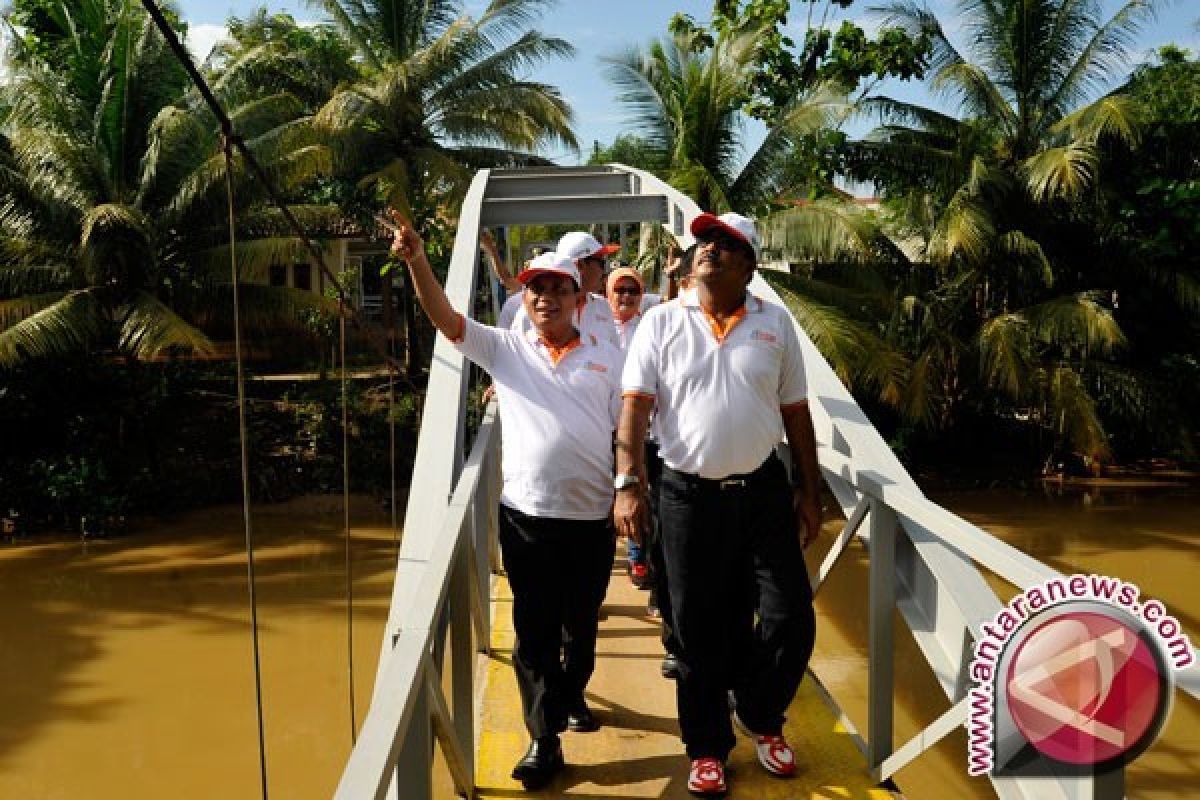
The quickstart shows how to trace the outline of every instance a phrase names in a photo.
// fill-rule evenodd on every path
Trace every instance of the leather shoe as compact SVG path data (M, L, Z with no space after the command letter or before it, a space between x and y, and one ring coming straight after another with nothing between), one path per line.
M664 678L675 680L679 680L681 673L681 666L677 656L671 653L667 653L662 662L661 667L661 673Z
M548 784L554 775L565 766L560 742L557 736L550 736L532 741L524 757L518 761L511 774L512 778L521 782L526 790L533 791L541 788Z
M600 725L591 711L585 704L567 713L566 722L566 728L568 731L585 733L595 731L599 729Z

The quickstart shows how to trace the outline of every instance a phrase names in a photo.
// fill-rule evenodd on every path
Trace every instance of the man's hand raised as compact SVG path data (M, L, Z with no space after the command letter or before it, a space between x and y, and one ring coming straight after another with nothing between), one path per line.
M387 218L393 223L393 241L390 249L392 254L408 262L419 256L425 256L424 244L423 240L409 221L397 210L390 207L387 211Z

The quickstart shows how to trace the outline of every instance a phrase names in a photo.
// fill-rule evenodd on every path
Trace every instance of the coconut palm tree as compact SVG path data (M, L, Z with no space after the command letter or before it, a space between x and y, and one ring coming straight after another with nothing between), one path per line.
M702 30L681 30L666 38L655 40L644 50L633 48L604 59L610 80L621 90L618 100L630 111L630 123L665 165L663 176L673 185L693 197L702 208L717 211L763 207L795 187L787 185L784 165L797 137L838 123L849 110L843 95L828 86L817 86L781 111L759 146L751 154L744 151L745 127L749 119L742 109L749 96L755 50L760 31L741 28L723 32L710 42Z
M894 248L886 236L865 230L860 217L827 203L794 207L785 202L793 190L810 188L792 183L788 160L798 137L836 125L850 111L843 94L828 86L817 86L780 112L776 122L753 153L744 153L746 115L742 109L749 95L758 30L743 25L709 40L703 31L682 28L666 39L654 40L644 51L635 48L605 59L610 78L622 92L618 99L630 110L630 122L665 180L694 197L703 209L759 212L766 251L792 260L865 263ZM895 404L901 395L907 362L872 330L873 320L822 292L824 285L810 276L765 273L793 314L846 384L870 391L886 403Z
M301 25L290 14L269 12L261 7L245 18L230 17L228 39L218 42L206 58L205 65L208 80L217 90L231 91L236 87L240 93L261 97L284 92L300 100L307 114L317 112L340 87L361 78L354 56L354 48L331 24Z
M9 109L3 124L4 148L0 156L0 367L74 351L111 351L136 360L171 350L204 351L212 348L203 326L222 323L229 294L225 163L215 122L196 96L184 91L188 80L148 16L139 7L115 0L74 0L89 13L76 16L89 24L65 27L65 50L101 55L65 64L51 62L27 50L12 60L14 71L5 93ZM280 94L239 105L235 96L225 95L237 129L282 185L292 185L328 165L327 151L313 142L293 98ZM260 269L280 255L294 252L297 244L263 235L280 228L270 213L261 213L241 223L260 238L238 249L243 276ZM322 301L306 293L244 285L250 322L285 318ZM238 200L245 208L260 192L238 162L232 174Z
M1091 453L1108 451L1107 439L1085 377L1090 362L1107 357L1124 344L1124 335L1113 316L1108 292L1088 282L1095 275L1057 247L1068 238L1071 209L1095 184L1102 146L1137 141L1137 112L1126 97L1111 94L1088 102L1125 61L1134 34L1159 5L1152 0L1131 0L1105 21L1098 0L958 0L956 18L970 47L964 54L951 43L935 13L913 0L898 0L878 8L890 24L932 41L931 86L956 103L961 117L881 96L864 102L885 121L855 153L857 176L879 181L896 209L900 235L918 240L928 271L911 282L899 305L905 312L903 331L914 357L906 405L910 416L940 426L949 425L964 402L1002 395L1018 414L1053 428L1076 448Z
M543 162L535 153L546 146L579 147L571 128L571 111L556 88L524 77L521 73L548 60L572 55L574 49L564 40L548 37L532 29L548 0L492 0L477 19L465 14L461 0L315 0L354 47L367 77L335 94L317 115L317 124L333 143L339 158L339 170L377 192L378 199L413 213L419 226L432 220L442 207L451 207L475 168Z

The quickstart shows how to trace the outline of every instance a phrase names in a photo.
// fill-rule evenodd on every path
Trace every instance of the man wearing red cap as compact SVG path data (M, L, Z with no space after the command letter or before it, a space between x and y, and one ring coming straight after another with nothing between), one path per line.
M799 343L789 313L747 292L758 259L758 238L751 220L733 213L721 215L702 214L690 224L699 244L692 270L695 288L647 312L636 333L622 373L625 398L617 435L616 520L618 532L639 537L644 522L646 477L642 444L651 407L657 402L656 424L664 464L659 496L660 525L678 656L677 704L682 735L691 760L688 789L703 796L725 793L724 763L735 742L727 696L732 689L738 722L752 736L760 764L781 778L795 774L795 756L782 734L785 713L805 672L815 638L815 615L802 550L819 532L818 465ZM773 450L785 432L799 479L793 496L785 467Z
M594 667L599 607L606 591L616 543L611 525L613 459L611 441L620 404L619 377L622 355L614 346L577 331L574 320L583 296L578 272L572 260L550 253L538 257L516 277L524 287L524 309L532 325L528 332L484 326L454 310L430 268L420 236L394 211L397 227L391 251L407 261L417 297L434 325L466 356L489 372L496 387L502 424L503 484L499 514L499 536L504 565L513 594L513 620L516 638L513 662L532 745L511 773L530 790L544 786L564 764L558 735L562 730L589 731L598 727L584 700L584 691Z

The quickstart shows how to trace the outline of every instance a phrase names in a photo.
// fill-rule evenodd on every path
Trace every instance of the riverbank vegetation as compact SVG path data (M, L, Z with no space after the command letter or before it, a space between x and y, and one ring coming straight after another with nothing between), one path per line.
M1107 17L1098 1L959 3L954 27L911 0L885 3L871 34L852 21L865 6L852 0L717 0L707 21L678 16L650 44L600 53L630 133L591 150L591 162L620 161L653 171L709 208L753 213L764 231L772 283L905 460L917 466L1019 481L1080 456L1089 463L1195 459L1200 413L1200 234L1200 61L1170 46L1138 66L1139 29L1159 3L1131 0ZM60 525L233 501L240 491L233 375L227 177L237 208L234 257L252 375L290 373L290 378L250 381L251 491L263 500L341 488L341 387L336 381L338 294L272 278L272 269L307 259L241 158L225 159L221 131L139 4L104 0L15 0L0 103L0 512L12 507L26 524ZM571 108L558 88L537 78L576 52L572 44L536 28L544 0L492 2L474 17L459 3L321 1L326 23L312 27L264 9L231 25L201 69L248 146L318 241L378 238L373 216L387 203L408 210L429 243L436 270L448 265L457 204L475 168L546 163L547 148L579 149ZM402 462L410 459L431 335L401 284L350 270L339 278L383 293L384 316L351 333L348 425L356 453L352 488L386 494L392 419ZM900 81L924 82L942 98L935 109L888 97L885 90ZM870 188L871 202L854 201L845 181ZM392 399L383 356L399 365ZM876 127L863 137L846 133L866 118ZM747 134L754 119L767 127L759 139ZM381 257L360 267L378 273Z

